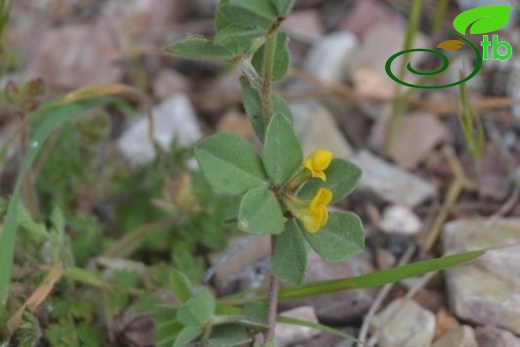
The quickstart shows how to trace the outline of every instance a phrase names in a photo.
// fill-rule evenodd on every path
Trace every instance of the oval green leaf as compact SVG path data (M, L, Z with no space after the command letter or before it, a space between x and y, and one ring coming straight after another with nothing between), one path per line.
M465 35L468 28L470 27L470 34L484 34L499 30L506 26L510 18L510 13L514 8L510 6L502 5L489 5L474 8L463 12L456 17L453 22L453 25L456 30L463 35Z
M294 220L289 220L286 224L284 232L278 236L272 261L272 273L277 278L293 285L299 285L304 280L307 268L307 250L304 238L297 224Z
M201 333L201 329L193 326L188 326L181 331L172 346L173 347L185 347L187 346L198 337Z
M446 50L457 50L465 46L465 44L463 41L459 40L447 40L438 44L437 47L438 48Z
M169 53L187 58L196 59L220 60L231 61L236 57L234 53L226 48L211 41L205 38L199 37L192 37L178 41L168 46L166 49Z
M192 286L189 280L185 274L175 269L172 272L170 280L170 286L173 293L177 299L184 303L191 298L192 294Z
M264 166L268 176L276 186L280 186L287 181L300 166L303 159L303 153L293 127L289 120L281 114L275 114L272 119L267 129L265 140L265 145L263 151L263 158Z
M211 331L208 341L209 346L214 347L235 347L242 346L250 342L251 342L252 338L248 335L246 330L244 326L237 324L225 324L214 326Z
M214 312L216 305L214 297L207 288L203 288L199 294L191 298L183 305L178 309L176 317L179 322L186 326L202 327L210 319Z
M362 251L364 246L364 235L362 222L358 216L349 212L333 212L329 214L329 219L326 225L315 234L311 234L305 231L301 231L307 241L317 254L321 256L326 262L339 262Z
M268 29L277 22L277 12L273 4L269 1L234 0L229 0L227 1L222 1L219 7L220 13L230 21L237 25L249 28L252 27L260 27Z
M252 189L245 194L239 209L238 224L239 229L245 232L257 234L279 234L283 231L285 220L282 213L281 207L273 192L265 187L258 187Z
M209 183L215 188L233 194L241 194L256 186L264 185L267 180L260 158L251 145L244 139L238 135L233 133L221 133L212 136L203 141L195 150L195 155L202 170Z
M352 163L338 158L334 158L329 166L325 171L327 181L323 183L323 187L330 189L333 193L333 197L331 204L335 203L342 200L354 190L362 174L361 168Z

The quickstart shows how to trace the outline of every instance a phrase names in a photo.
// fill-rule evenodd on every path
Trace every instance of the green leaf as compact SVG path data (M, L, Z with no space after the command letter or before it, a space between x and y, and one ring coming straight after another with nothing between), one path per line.
M238 41L242 45L249 43L254 39L262 36L266 34L266 30L262 28L246 28L236 25L227 25L218 31L214 40L214 44L225 46L229 44L237 44Z
M171 289L173 293L177 299L184 303L191 298L192 294L192 286L188 278L181 272L175 269L174 269L171 275L170 283Z
M273 106L273 110L274 114L279 113L283 115L289 120L292 125L293 123L293 118L292 113L288 104L282 97L274 93L271 96L271 98Z
M199 294L190 299L182 306L177 309L177 320L185 326L189 326L202 327L212 316L215 310L215 300L209 289L203 288Z
M267 1L235 0L226 0L221 2L220 8L220 12L232 22L235 24L245 27L261 27L267 29L274 25L277 20L277 11L271 2Z
M195 149L195 154L199 164L205 176L212 185L217 189L233 194L241 194L254 187L265 184L266 178L260 158L251 145L244 139L238 135L233 133L222 133L211 136L204 141Z
M463 35L465 35L468 28L471 26L470 30L470 34L484 34L498 30L506 26L510 18L510 13L514 8L510 6L502 5L489 5L487 6L481 6L463 12L456 17L453 22L453 25L456 30Z
M210 336L208 340L208 344L213 347L234 347L241 346L252 341L252 337L249 337L244 327L240 325L236 324L221 324L223 325L214 326L211 331Z
M262 143L264 142L265 132L265 126L262 109L260 94L258 92L250 83L246 78L241 78L241 83L243 98L244 108L249 119L256 134Z
M175 341L172 347L185 347L196 339L201 333L201 329L197 327L192 326L188 326L181 331Z
M282 17L286 17L287 15L290 11L293 5L294 1L295 0L270 0L277 10L278 16Z
M433 259L395 267L358 276L349 278L316 282L304 284L297 288L281 289L279 297L282 300L292 300L328 294L351 289L359 289L376 287L395 282L408 278L422 275L429 272L446 269L465 262L471 261L485 254L486 250L476 250Z
M307 241L317 254L318 254L325 260L329 262L336 262L341 261L362 251L364 246L364 236L362 223L358 216L349 212L330 212L327 224L314 234L302 231Z
M266 132L265 143L263 151L263 157L264 167L268 176L276 186L280 186L288 180L301 165L303 158L303 154L297 137L294 132L293 126L287 118L280 114L275 114L271 120Z
M272 77L274 81L278 81L283 79L289 71L290 63L290 54L288 46L288 38L286 33L278 32L276 40L276 45L275 50ZM252 60L252 64L255 68L260 76L263 74L263 65L265 50L265 44L257 50L254 55Z
M155 329L154 340L155 344L159 347L170 347L179 334L184 328L181 324L173 320L159 325L155 321Z
M329 166L325 171L327 181L323 183L323 187L330 189L333 193L333 198L330 204L333 204L343 199L353 191L361 177L362 171L354 164L338 158L334 158Z
M191 37L186 39L178 41L168 46L166 50L170 53L188 58L200 59L217 60L232 61L235 57L234 53L225 47L214 43L210 40L200 37Z
M264 187L258 187L250 190L245 195L240 206L238 218L238 225L239 229L245 232L259 234L278 234L283 231L285 221L282 212L280 204L272 191Z
M278 236L272 261L272 272L275 277L286 282L294 285L298 285L304 280L307 268L307 250L304 238L297 224L293 219L286 222L286 229L282 234Z

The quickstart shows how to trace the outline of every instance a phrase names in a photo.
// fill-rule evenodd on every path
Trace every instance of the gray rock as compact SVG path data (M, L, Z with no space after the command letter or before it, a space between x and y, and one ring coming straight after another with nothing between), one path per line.
M520 292L520 254L517 248L507 247L502 249L491 250L474 263L462 266L455 267L446 271L446 280L451 311L460 318L483 325L492 325L504 328L520 335L520 296L516 294ZM450 254L494 246L503 246L520 241L520 219L502 219L489 224L483 219L476 218L448 223L445 227L443 234L443 240L446 254Z
M475 337L475 334L472 328L468 326L459 326L461 327L454 328L447 331L438 338L432 346L433 347L479 347Z
M291 103L290 107L293 114L295 130L302 143L302 148L305 155L308 155L317 149L322 148L331 150L335 157L346 158L352 155L353 152L351 147L339 129L333 117L327 108L318 102L311 101L309 102L301 102Z
M282 303L282 308L295 307L308 305L314 307L317 315L322 322L329 323L345 323L345 321L353 321L358 319L367 311L375 297L377 289L361 289L344 291L332 294ZM310 282L357 276L374 271L370 257L365 253L352 257L345 261L337 263L328 263L321 259L314 251L309 252L309 266L306 278L306 282Z
M433 338L435 326L435 317L433 313L423 308L412 300L396 299L385 308L382 312L375 316L371 323L370 329L373 333L378 330L380 331L379 344L380 347L429 347Z
M321 335L321 331L316 329L301 326L278 323L276 323L275 332L275 346L279 347L283 347ZM279 315L296 319L303 320L315 323L319 323L313 308L309 306L303 306L283 312Z
M349 160L358 165L362 170L362 176L357 189L364 189L372 192L382 199L388 202L398 203L410 206L416 206L428 199L436 196L436 189L432 184L421 178L399 168L377 157L366 150L362 150Z
M479 327L475 329L476 337L480 347L520 347L520 338L515 336L511 332L499 329L493 326L489 326Z
M358 44L357 39L354 34L347 32L340 32L325 36L316 43L312 48L304 65L305 69L313 74L320 79L327 82L335 82L339 83L344 81L346 77L345 67L347 66L346 63L352 55Z
M180 147L187 147L192 145L196 142L201 139L202 135L197 121L195 112L189 98L183 94L176 94L167 99L152 110L154 124L154 139L164 150L168 150L174 138ZM148 117L141 117L129 127L117 141L118 148L129 162L134 165L143 165L153 160L155 153L154 147L149 138L148 133L149 124Z

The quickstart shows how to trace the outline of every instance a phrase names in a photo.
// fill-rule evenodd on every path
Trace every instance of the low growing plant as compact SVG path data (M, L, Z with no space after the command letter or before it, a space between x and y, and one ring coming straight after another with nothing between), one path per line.
M274 330L278 298L293 299L332 292L365 285L379 285L424 271L430 266L442 268L441 262L423 263L408 271L397 268L393 271L371 274L357 282L349 279L301 285L306 273L308 245L327 262L341 261L360 252L364 246L363 226L358 216L349 212L328 212L328 206L345 198L354 188L361 175L360 169L350 162L337 158L327 149L318 148L307 158L303 157L301 146L293 128L291 112L286 101L273 91L271 84L284 78L290 66L287 34L278 30L293 6L293 0L220 0L215 15L216 36L212 39L195 36L177 42L166 48L170 53L188 58L218 60L240 65L242 73L241 81L244 108L257 136L264 145L259 155L247 140L233 133L219 133L208 138L196 147L195 156L208 182L217 190L242 197L237 218L238 229L250 234L270 234L272 242L271 273L268 296L249 299L245 297L216 300L209 290L204 288L195 294L185 276L178 272L172 275L172 290L182 303L179 307L162 307L156 312L157 334L156 338L158 346L183 347L196 340L201 340L207 345L218 347L240 346L247 343L265 347L274 346ZM280 321L310 326L344 335L320 325L278 317ZM279 291L281 281L297 287ZM445 258L448 263L467 260ZM479 256L475 254L465 254L466 258Z

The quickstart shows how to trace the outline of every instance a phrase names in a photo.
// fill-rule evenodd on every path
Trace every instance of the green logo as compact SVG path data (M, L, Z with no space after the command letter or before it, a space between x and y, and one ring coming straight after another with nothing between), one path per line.
M430 76L439 74L445 71L449 66L449 60L443 53L434 50L421 48L405 50L392 55L387 61L385 67L387 74L396 82L403 85L414 88L429 89L435 89L446 88L458 85L467 81L474 77L481 68L483 60L489 60L489 49L491 46L491 56L493 60L506 60L510 58L512 54L512 48L511 44L505 41L499 41L498 35L493 35L490 42L488 33L496 31L506 26L509 20L510 13L514 8L510 6L502 5L489 5L475 8L465 11L460 14L454 19L453 24L455 29L459 34L452 32L444 31L457 38L439 43L436 47L445 50L457 50L467 45L473 49L476 59L476 63L472 72L462 80L449 84L437 86L421 85L411 84L401 80L391 71L391 64L399 56L415 52L425 52L434 54L442 60L442 66L435 71L427 72L422 72L417 70L412 67L409 61L407 65L407 70L413 74L421 76ZM469 27L469 34L483 34L483 39L480 43L483 50L483 55L477 46L464 37ZM500 48L505 48L505 53L500 53Z

